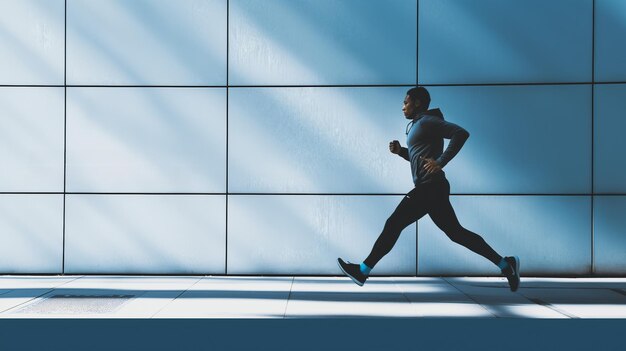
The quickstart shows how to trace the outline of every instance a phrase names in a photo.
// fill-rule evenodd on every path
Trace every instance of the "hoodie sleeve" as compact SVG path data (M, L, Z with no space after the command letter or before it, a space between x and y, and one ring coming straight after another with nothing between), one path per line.
M435 134L439 137L450 139L448 146L437 160L436 160L442 168L451 160L455 157L469 137L469 132L463 128L453 123L448 122L440 118L433 118L432 127Z

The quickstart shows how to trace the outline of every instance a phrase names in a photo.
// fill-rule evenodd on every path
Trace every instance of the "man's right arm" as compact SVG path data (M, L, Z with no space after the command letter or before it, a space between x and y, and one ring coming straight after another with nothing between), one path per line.
M410 161L408 149L405 147L401 147L401 146L398 140L394 140L389 143L389 151L400 156L405 159L405 160Z
M401 147L399 152L398 155L405 159L405 160L410 161L408 150L409 149L405 147Z

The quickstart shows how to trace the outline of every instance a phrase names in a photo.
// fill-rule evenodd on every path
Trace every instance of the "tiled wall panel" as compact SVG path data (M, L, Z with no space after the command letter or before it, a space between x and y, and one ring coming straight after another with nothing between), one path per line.
M341 1L327 0L230 0L229 57L230 83L235 85L374 84L414 84L416 67L416 1L412 0L345 0Z
M591 198L587 196L453 196L451 201L459 221L463 227L482 236L485 241L502 256L517 255L521 261L520 271L526 276L567 274L571 275L586 274L590 273L591 255ZM429 218L425 217L418 225L418 273L425 275L464 275L468 274L491 275L499 275L499 269L488 260L451 241Z
M0 272L8 274L17 273L62 273L63 245L63 195L51 194L2 194L0 198L0 256Z
M64 85L64 4L64 0L2 0L0 4L0 85Z
M117 0L67 0L67 84L95 85L224 85L226 81L226 0L135 0L131 1Z
M215 88L69 88L67 104L67 191L80 192L225 192L226 171L226 150L225 89Z
M626 81L626 52L626 47L623 43L626 36L626 2L622 0L595 0L595 81L600 82L622 82Z
M134 273L201 274L223 274L225 266L225 197L194 195L183 196L167 195L68 195L66 200L65 259L65 273Z
M626 193L626 140L625 136L626 124L625 112L626 108L626 83L616 85L601 85L595 87L594 96L594 191L600 193Z
M432 107L440 107L446 119L463 127L471 134L460 153L444 169L452 185L454 193L495 194L556 194L587 193L591 191L591 115L591 87L587 85L550 85L546 86L483 86L461 87L430 87Z
M64 175L64 96L63 88L49 87L32 88L16 87L0 87L0 192L63 192Z
M488 83L582 82L591 80L592 44L592 0L505 0L419 0L419 84Z
M261 196L257 195L239 195L229 197L228 223L229 227L228 258L228 274L342 274L337 264L337 257L359 263L369 254L388 217L402 198L401 196L345 196L289 195ZM413 223L403 231L393 251L381 260L374 273L379 274L415 275L416 246L415 227Z
M594 233L595 273L605 275L624 275L624 267L626 267L626 229L626 218L624 215L626 212L626 196L596 196L594 200Z
M407 122L401 110L406 88L241 88L229 90L229 191L234 192L342 193L406 193L412 188L410 165L407 161L389 151L389 141L400 139L405 146L405 131Z

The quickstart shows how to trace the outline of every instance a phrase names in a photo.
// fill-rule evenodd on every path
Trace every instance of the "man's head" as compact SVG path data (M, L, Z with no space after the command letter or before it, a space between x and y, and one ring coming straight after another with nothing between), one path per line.
M408 90L404 101L402 110L404 114L407 119L412 119L419 113L427 110L429 106L430 102L430 95L427 90L423 87L415 87Z

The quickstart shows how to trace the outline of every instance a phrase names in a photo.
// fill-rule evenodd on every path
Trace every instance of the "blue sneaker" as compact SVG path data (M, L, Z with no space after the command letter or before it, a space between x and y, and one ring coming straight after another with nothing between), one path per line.
M351 264L353 263L343 261L340 257L337 260L340 268L344 274L351 278L353 282L360 286L363 286L367 278L361 271L359 264Z
M510 290L514 292L517 291L520 283L520 259L516 256L509 256L504 258L510 266L505 268L502 272L507 279L510 287Z

